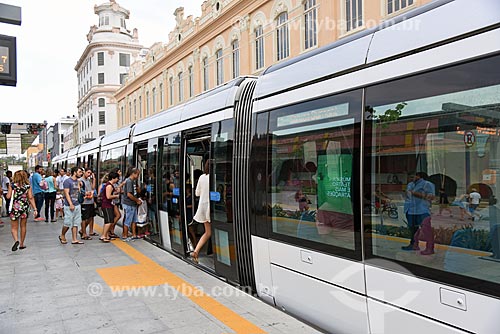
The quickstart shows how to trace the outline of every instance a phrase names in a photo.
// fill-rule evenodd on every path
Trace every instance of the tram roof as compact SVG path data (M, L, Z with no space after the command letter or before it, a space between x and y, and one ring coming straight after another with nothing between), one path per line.
M486 0L479 2L474 2L467 0L437 0L395 17L374 28L368 29L284 62L271 66L263 73L256 87L255 98L261 98L314 82L321 79L338 75L372 63L410 53L423 47L448 40L470 32L496 24L500 21L500 3L496 0Z
M133 124L128 126L127 126L116 131L108 135L106 135L102 138L100 143L102 147L108 145L124 140L128 140L130 137L131 130L133 126Z
M99 148L101 141L101 139L104 137L102 136L100 137L95 139L87 143L81 145L78 151L78 154L81 154Z
M68 151L67 152L67 158L72 158L76 157L77 154L80 147L81 146L77 146L77 147L72 148Z
M199 95L186 103L172 107L158 114L149 117L137 123L133 131L133 135L136 136L158 129L172 125L176 123L197 117L206 114L226 109L230 107L234 106L235 95L240 84L244 81L246 77L239 77L220 86Z

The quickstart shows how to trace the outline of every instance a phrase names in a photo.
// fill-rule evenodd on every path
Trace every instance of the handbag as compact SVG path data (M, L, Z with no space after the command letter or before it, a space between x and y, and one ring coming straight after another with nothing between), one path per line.
M82 204L84 202L86 193L85 192L85 186L82 182L82 187L79 188L78 199L79 204Z
M48 188L48 182L44 179L46 178L42 178L42 179L39 183L40 188L43 190L48 190L49 186Z

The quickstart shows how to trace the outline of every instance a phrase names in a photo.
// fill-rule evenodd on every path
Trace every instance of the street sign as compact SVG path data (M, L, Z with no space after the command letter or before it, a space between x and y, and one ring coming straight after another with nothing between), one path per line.
M0 35L0 85L16 86L17 82L16 47L16 38L14 37L4 35Z

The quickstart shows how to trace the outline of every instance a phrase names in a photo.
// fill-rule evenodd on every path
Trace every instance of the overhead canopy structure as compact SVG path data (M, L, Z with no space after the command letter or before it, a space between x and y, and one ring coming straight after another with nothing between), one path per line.
M33 143L39 135L45 132L46 124L42 123L0 123L0 155L19 155L24 153Z

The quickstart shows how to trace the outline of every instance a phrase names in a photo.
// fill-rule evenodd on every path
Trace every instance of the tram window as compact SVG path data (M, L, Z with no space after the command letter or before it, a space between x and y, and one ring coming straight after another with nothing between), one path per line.
M291 106L271 112L269 128L271 134L270 211L273 236L303 245L302 240L306 240L312 244L334 246L350 250L356 250L355 221L355 192L356 176L353 172L357 170L356 165L359 143L359 125L361 114L361 91L356 91Z
M124 159L125 147L120 147L116 148L102 151L100 156L101 164L99 171L100 175L98 176L101 181L105 174L110 172L116 168L122 168L122 164Z
M475 279L479 290L483 284L479 280L500 283L500 203L496 202L500 195L500 129L500 57L493 57L367 88L366 93L366 142L364 200L364 218L368 231L371 235L368 255L395 260L423 274L443 278L442 271ZM452 284L461 280L450 278Z

